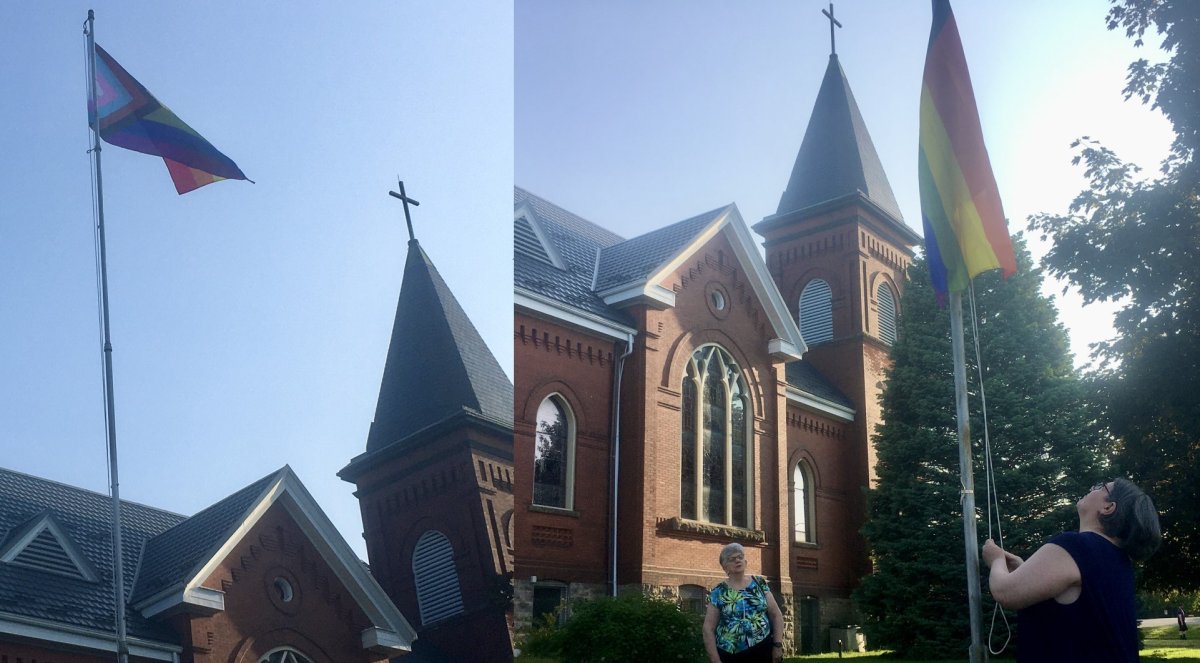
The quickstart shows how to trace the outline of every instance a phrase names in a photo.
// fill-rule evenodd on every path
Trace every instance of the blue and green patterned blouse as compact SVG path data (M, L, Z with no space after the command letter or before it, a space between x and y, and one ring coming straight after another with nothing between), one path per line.
M767 593L771 591L764 579L758 576L752 576L751 581L746 588L740 590L734 589L723 581L710 592L710 603L719 611L719 618L715 633L717 646L722 650L729 653L738 653L758 644L770 635L770 623L767 611Z

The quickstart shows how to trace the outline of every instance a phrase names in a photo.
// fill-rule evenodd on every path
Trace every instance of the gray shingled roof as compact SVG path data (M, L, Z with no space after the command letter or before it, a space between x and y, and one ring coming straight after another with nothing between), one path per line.
M666 262L675 256L696 238L699 233L733 207L728 205L602 249L600 255L596 286L598 292L608 288L644 281Z
M536 220L564 263L563 270L521 251L516 251L514 257L514 284L517 289L523 289L572 308L596 315L621 325L632 325L631 320L622 312L607 305L592 289L597 257L601 249L624 242L623 238L605 229L519 187L514 187L514 208L528 206L536 216Z
M281 469L251 484L152 538L146 544L143 559L131 600L135 604L151 597L161 590L187 582L213 556L245 518L249 510L262 496L265 490L278 479L285 470Z
M785 369L785 378L788 385L806 393L834 403L852 410L856 408L853 403L824 377L812 364L804 360L789 362Z
M511 428L513 419L513 385L436 269L416 240L410 240L393 329L375 413L368 437L367 452L377 451L430 426L467 411Z
M0 468L0 544L7 542L43 514L50 513L92 565L100 577L96 583L12 564L0 563L0 612L102 632L115 632L113 605L113 562L111 542L111 501L109 496ZM132 588L144 544L155 536L184 521L184 516L122 500L123 567L127 592ZM164 642L177 642L174 632L165 626L145 619L131 608L126 619L129 636Z
M836 55L831 55L788 185L781 198L777 214L789 213L860 192L902 225L902 215L866 126Z

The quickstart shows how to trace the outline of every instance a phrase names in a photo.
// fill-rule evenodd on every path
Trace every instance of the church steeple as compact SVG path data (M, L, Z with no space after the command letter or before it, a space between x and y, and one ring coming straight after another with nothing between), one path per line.
M860 193L877 206L897 223L903 225L902 216L879 158L836 54L832 54L786 189L782 195L775 218Z
M511 383L417 240L411 239L408 245L408 251L392 334L375 413L368 437L367 452L376 451L465 412L511 428L513 417Z

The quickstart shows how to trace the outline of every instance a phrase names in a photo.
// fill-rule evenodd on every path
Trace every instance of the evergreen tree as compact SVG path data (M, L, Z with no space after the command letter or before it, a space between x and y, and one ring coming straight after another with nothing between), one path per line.
M1190 0L1123 0L1109 9L1109 29L1123 28L1139 44L1151 25L1162 35L1166 61L1152 64L1142 59L1130 65L1125 93L1164 112L1175 132L1175 140L1157 178L1143 179L1137 166L1125 162L1098 142L1084 139L1076 163L1083 163L1090 187L1077 196L1066 215L1043 214L1032 217L1029 224L1054 242L1044 261L1051 274L1065 278L1081 292L1085 302L1119 300L1125 303L1114 319L1115 339L1095 345L1093 355L1103 362L1092 379L1105 426L1118 443L1117 471L1142 485L1153 498L1161 514L1164 548L1147 562L1145 579L1157 588L1200 589L1200 520L1195 516L1200 493L1200 159L1200 3Z
M961 490L950 334L949 311L936 302L925 261L919 258L910 269L897 341L892 348L893 363L882 395L883 421L875 437L878 484L868 494L869 516L864 531L872 556L873 574L865 578L855 596L871 646L893 649L904 655L925 657L966 651L970 639L960 494ZM1078 525L1074 504L1101 475L1098 438L1084 399L1086 391L1072 366L1065 329L1058 322L1053 303L1039 294L1042 278L1020 238L1014 240L1019 272L1005 281L994 270L975 279L976 309L996 490L999 496L1005 548L1026 557L1049 536ZM965 339L976 495L979 514L985 506L984 431L969 300L964 296ZM988 536L987 521L977 521L980 537ZM985 592L985 612L992 608Z

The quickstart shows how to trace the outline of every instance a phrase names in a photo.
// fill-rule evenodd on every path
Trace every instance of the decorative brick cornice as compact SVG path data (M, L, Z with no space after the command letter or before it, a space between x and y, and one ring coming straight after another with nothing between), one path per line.
M521 344L559 355L566 359L572 359L601 367L609 365L613 362L612 352L601 348L597 348L590 344L586 345L579 341L574 341L568 337L558 334L552 336L550 332L544 330L540 332L537 328L531 326L527 329L526 325L521 324L514 331L514 338Z
M846 435L846 428L843 426L835 425L807 415L793 411L789 411L786 417L788 426L827 437L838 439L845 439Z

